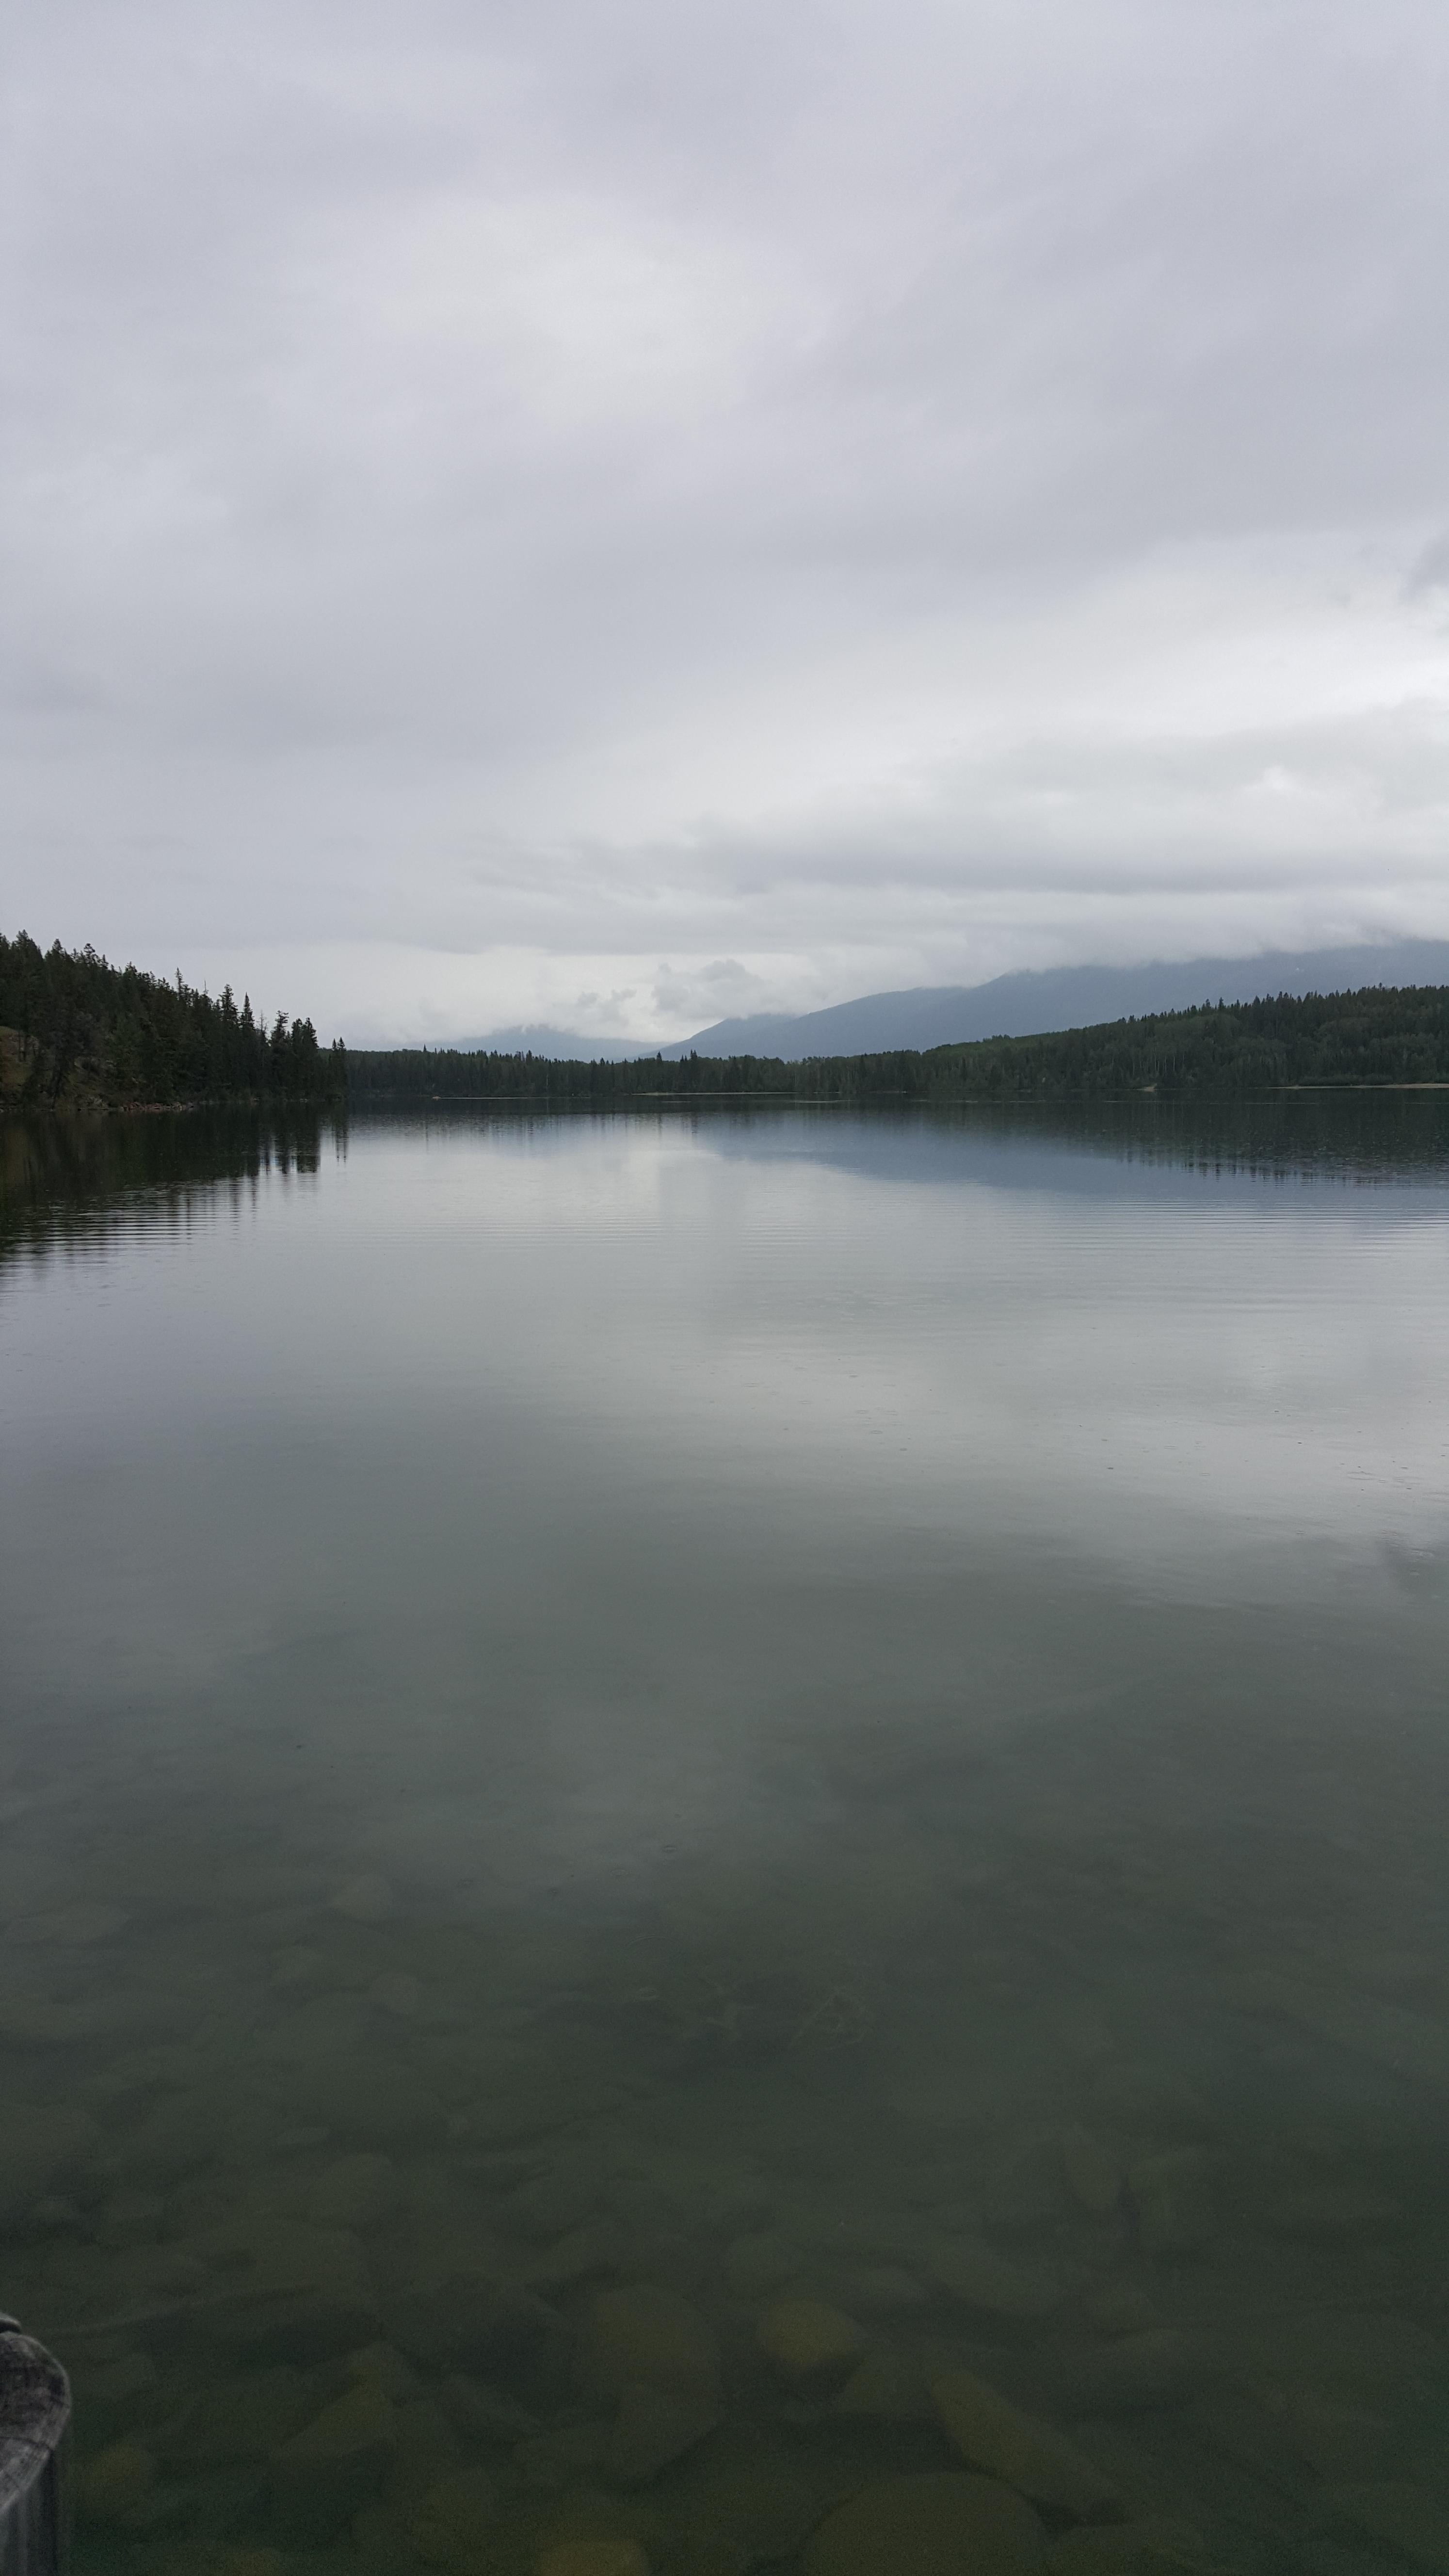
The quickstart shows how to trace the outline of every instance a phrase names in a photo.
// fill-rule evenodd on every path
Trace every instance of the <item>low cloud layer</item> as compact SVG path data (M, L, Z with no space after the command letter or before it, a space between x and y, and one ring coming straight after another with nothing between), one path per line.
M528 1017L669 1036L730 1012L1065 961L1449 931L1449 363L1441 275L1449 192L1441 128L1449 23L1428 1L1269 0L1165 11L1144 1L698 8L256 7L241 18L63 0L11 36L4 214L4 924L234 983L355 1037L440 1035Z

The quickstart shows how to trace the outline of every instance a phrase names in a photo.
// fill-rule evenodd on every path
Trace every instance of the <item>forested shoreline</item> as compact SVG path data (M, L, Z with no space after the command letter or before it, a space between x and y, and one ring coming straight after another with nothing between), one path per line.
M147 1108L270 1101L315 1102L341 1097L345 1086L345 1049L321 1049L311 1020L278 1013L270 1027L253 1017L249 996L238 1006L229 986L217 1000L177 979L172 984L133 967L115 968L92 948L68 952L57 943L45 952L23 932L13 940L0 935L0 1095L5 1105L26 1110Z
M433 1050L349 1050L346 1085L350 1101L463 1098L608 1105L640 1100L755 1098L827 1103L887 1099L946 1104L1107 1097L1151 1091L1170 1096L1224 1097L1288 1088L1449 1082L1449 987L1367 988L1351 993L1219 1004L1048 1035L996 1038L934 1049L786 1061L752 1056L576 1062L519 1054Z
M828 1104L884 1100L928 1104L1102 1099L1151 1092L1178 1098L1226 1098L1288 1089L1449 1083L1449 987L1365 988L1354 992L1217 1004L1044 1035L996 1038L931 1049L788 1060L750 1056L578 1061L484 1051L322 1048L311 1020L279 1013L268 1027L228 987L220 997L106 961L94 951L43 950L23 933L0 941L0 1093L6 1106L27 1110L144 1108L269 1102L354 1104L461 1099L563 1106L752 1099Z

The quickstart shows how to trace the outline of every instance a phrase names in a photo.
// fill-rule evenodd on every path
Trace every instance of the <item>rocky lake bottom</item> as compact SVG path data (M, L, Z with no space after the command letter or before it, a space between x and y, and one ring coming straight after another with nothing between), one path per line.
M441 1663L402 1645L392 1614L270 1625L196 1675L150 1668L156 1601L133 1581L96 1638L66 1602L95 1572L85 1516L68 1560L41 1509L50 1632L83 1636L53 1697L37 1685L0 1749L0 2301L61 2358L73 2381L77 2576L1057 2576L1354 2576L1449 2567L1449 1983L1443 1550L1338 1548L1317 1588L1268 1567L1257 1597L1160 1573L1140 1536L1105 1572L978 1530L955 1571L923 1537L851 1529L794 1557L762 1475L747 1540L673 1491L637 1540L637 1484L608 1506L586 1458L573 1520L511 1486L533 1552L547 1517L559 1554L463 1585L449 1546L459 1500L441 1451L440 1597L493 1624ZM555 1709L608 1605L615 1621L589 1721ZM689 1777L670 1772L683 1699L703 1714ZM392 1532L388 1579L415 1610L422 1578ZM478 1658L489 1663L488 1724L469 1695Z
M226 1844L152 1874L155 1789L116 1770L99 1835L15 1773L2 1807L8 1911L1 1996L0 2214L6 2300L71 2370L77 2408L79 2568L185 2570L649 2568L705 2576L795 2565L814 2576L892 2569L1302 2569L1322 2576L1449 2563L1449 2405L1443 2131L1449 2080L1448 1887L1433 1895L1446 1787L1439 1760L1421 1757L1417 1819L1376 1791L1370 1730L1324 1774L1268 1779L1246 1731L1240 1751L1262 1801L1293 1791L1295 1838L1202 1819L1205 1786L1141 1727L1054 1744L1046 1775L999 1755L958 1763L940 1739L868 1737L830 1748L812 1866L791 1884L684 1870L638 1906L498 1908L280 1849L277 1821L236 1782ZM1388 1835L1397 1867L1365 1902L1363 1838Z

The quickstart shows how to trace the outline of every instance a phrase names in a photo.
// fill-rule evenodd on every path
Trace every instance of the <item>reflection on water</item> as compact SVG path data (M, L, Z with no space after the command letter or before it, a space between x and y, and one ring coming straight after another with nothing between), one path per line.
M1449 1563L1445 1104L1404 1096L1041 1120L819 1116L354 1122L349 1132L182 1119L0 1132L7 1198L0 1224L0 1601L8 1704L0 1776L0 2296L63 2355L78 2391L82 2569L683 2576L1213 2568L1323 2576L1449 2565L1448 1883L1442 1866Z
M39 1253L73 1238L122 1227L183 1221L193 1207L207 1208L223 1193L235 1213L243 1186L253 1193L264 1176L317 1173L325 1139L342 1151L346 1132L340 1122L304 1110L280 1119L229 1111L98 1120L86 1118L0 1119L0 1260L23 1249Z

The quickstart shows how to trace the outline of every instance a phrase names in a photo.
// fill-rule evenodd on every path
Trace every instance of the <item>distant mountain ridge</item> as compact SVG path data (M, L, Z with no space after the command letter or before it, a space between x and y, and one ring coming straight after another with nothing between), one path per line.
M533 1055L553 1061L623 1061L658 1052L657 1042L614 1036L589 1035L544 1024L520 1024L479 1035L416 1041L419 1051L467 1053L480 1052L513 1055Z
M874 994L801 1015L757 1014L723 1021L658 1051L665 1057L754 1055L799 1058L933 1047L992 1037L1042 1034L1195 1007L1205 1001L1246 1002L1265 996L1350 991L1372 984L1395 987L1449 984L1449 941L1405 940L1308 951L1268 951L1249 957L1156 961L1128 967L1088 966L1014 972L971 987L920 987Z
M426 1042L431 1052L531 1054L553 1061L626 1061L655 1055L678 1061L692 1052L711 1057L748 1054L798 1060L811 1056L927 1048L994 1036L1035 1035L1193 1007L1205 1000L1246 1001L1269 995L1355 990L1372 983L1396 987L1449 984L1449 941L1413 939L1302 951L1269 951L1243 957L1148 962L1126 967L1095 965L1012 972L973 986L927 986L870 994L804 1014L763 1013L722 1020L684 1039L667 1042L583 1033L537 1022Z
M535 1055L465 1055L415 1050L347 1053L345 1067L349 1096L356 1101L418 1098L622 1107L635 1103L890 1103L940 1107L1065 1101L1267 1097L1286 1093L1411 1090L1449 1094L1449 986L1413 985L1199 1004L1179 1013L1137 1015L1079 1029L968 1041L929 1049L808 1057L643 1056L626 1062L549 1060ZM1432 1104L1441 1139L1446 1102Z

